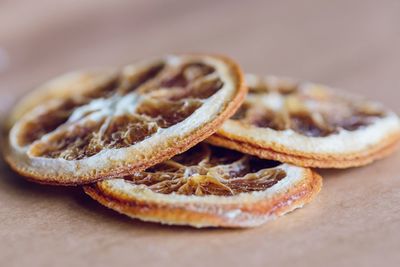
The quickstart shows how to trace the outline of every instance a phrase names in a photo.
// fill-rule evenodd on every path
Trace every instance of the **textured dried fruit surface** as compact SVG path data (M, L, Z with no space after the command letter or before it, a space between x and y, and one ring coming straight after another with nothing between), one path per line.
M269 128L280 131L291 130L303 135L313 137L324 137L337 133L341 130L354 131L371 124L378 119L385 116L385 112L383 108L369 102L345 97L325 89L324 87L316 85L305 86L291 81L277 80L271 77L263 82L251 82L252 86L249 87L249 94L245 102L232 119L262 128Z
M100 203L123 214L146 221L160 222L164 224L181 225L188 225L196 227L222 226L227 227L254 227L302 206L311 201L321 188L321 177L309 169L275 161L262 159L228 149L214 146L204 142L198 144L185 152L145 170L121 178L104 180L84 187L85 192Z
M17 106L9 120L13 125L9 132L6 156L7 162L21 174L40 182L54 184L83 184L106 178L117 177L140 171L174 156L188 149L213 134L225 120L232 116L244 99L247 92L239 66L227 57L219 56L195 54L191 55L170 55L157 59L126 66L118 70L90 73L76 72L72 75L64 75L49 82L23 99Z
M30 146L30 154L37 157L60 158L67 160L77 160L89 157L99 153L104 149L127 147L148 138L162 129L170 127L186 119L201 106L205 100L217 92L222 87L223 83L213 67L199 62L193 62L176 66L160 63L132 75L128 73L123 73L112 81L94 90L59 101L53 108L46 110L26 123L19 136L19 146Z
M262 158L272 159L305 167L330 168L347 168L365 165L384 157L393 152L400 141L400 120L395 113L380 103L323 85L306 82L299 82L286 78L271 76L262 77L250 74L245 77L249 89L249 93L241 107L229 120L225 122L217 132L206 141L212 144L225 147L258 156Z
M199 196L206 195L229 196L235 195L246 192L263 191L285 178L286 174L284 170L276 168L280 163L274 161L264 160L227 149L207 145L202 143L179 155L169 160L152 167L143 172L128 176L123 178L136 185L144 185L153 191L158 193L167 194L175 193L185 195L195 195Z

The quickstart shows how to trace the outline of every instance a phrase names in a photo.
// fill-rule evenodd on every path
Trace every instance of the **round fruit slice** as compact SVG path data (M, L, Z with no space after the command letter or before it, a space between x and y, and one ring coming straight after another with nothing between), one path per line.
M259 158L223 148L200 143L186 152L152 167L143 172L139 172L119 179L106 180L84 187L85 192L102 204L123 214L146 221L159 222L164 224L183 225L188 225L196 227L253 227L298 208L311 201L320 190L322 183L321 177L309 169Z
M18 172L36 182L63 185L89 183L100 179L120 176L143 170L153 165L184 151L212 134L240 105L247 91L243 84L241 70L232 60L223 57L204 55L171 55L160 59L127 66L117 73L101 75L85 85L78 86L73 79L69 90L53 91L49 90L49 100L36 106L32 111L29 107L31 102L38 103L46 94L44 90L23 103L20 113L30 111L18 119L10 131L5 153L7 161Z
M327 168L344 168L364 165L387 155L394 150L400 138L400 126L399 119L396 114L384 108L381 104L369 101L357 96L333 90L325 86L309 83L299 83L286 79L274 77L261 78L253 75L248 75L247 82L249 89L249 93L244 103L234 116L223 125L208 141L212 144L230 148L261 157L295 164L299 166Z

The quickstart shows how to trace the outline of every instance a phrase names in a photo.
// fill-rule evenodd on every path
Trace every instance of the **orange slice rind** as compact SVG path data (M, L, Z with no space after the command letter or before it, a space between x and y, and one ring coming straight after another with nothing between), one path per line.
M207 140L212 144L226 147L261 157L290 163L300 166L326 168L346 168L364 165L390 154L395 148L400 139L400 124L397 115L380 104L343 92L335 90L326 86L310 83L300 83L289 79L270 76L264 78L249 74L246 78L249 89L249 93L243 105L231 119L225 122L219 130Z
M8 121L12 124L5 152L6 159L13 169L32 180L42 183L70 185L88 183L107 178L130 174L144 169L184 151L212 134L240 105L246 93L246 88L243 84L241 70L232 60L221 56L201 55L171 55L162 58L127 66L118 71L103 74L95 73L86 84L80 81L82 73L58 79L44 89L29 96L19 104ZM62 79L68 80L70 86L63 85ZM57 87L65 89L60 90L52 89Z
M223 148L211 146L204 143L200 143L186 152L146 170L122 178L106 180L84 187L86 193L105 206L128 216L142 220L174 225L188 225L196 227L251 227L259 225L302 206L311 201L321 188L322 182L321 177L309 169L258 158Z

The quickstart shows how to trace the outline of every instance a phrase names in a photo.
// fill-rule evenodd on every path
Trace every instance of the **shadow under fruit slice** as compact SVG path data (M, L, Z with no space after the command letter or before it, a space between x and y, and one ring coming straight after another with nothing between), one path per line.
M105 180L92 185L88 185L84 187L85 192L105 206L134 218L142 220L174 225L188 225L196 227L253 227L298 208L311 201L320 190L322 183L321 177L309 169L269 160L262 159L227 149L200 143L186 152L143 171L122 178Z
M229 148L261 157L295 164L299 166L327 168L344 168L364 165L391 153L400 139L400 124L398 116L378 103L366 100L361 97L342 92L320 85L309 83L300 83L287 79L271 76L263 78L252 75L247 75L247 82L249 93L243 104L232 118L226 121L218 131L207 140L212 144Z
M228 118L235 112L245 97L246 89L243 84L241 69L231 60L221 56L199 55L171 55L162 58L127 66L118 71L93 74L86 79L84 74L63 77L50 83L36 93L32 93L18 105L9 120L13 124L8 136L8 143L5 150L6 159L13 169L32 180L42 183L70 185L90 183L101 179L120 176L143 170L188 149L209 136ZM69 86L62 86L63 80Z

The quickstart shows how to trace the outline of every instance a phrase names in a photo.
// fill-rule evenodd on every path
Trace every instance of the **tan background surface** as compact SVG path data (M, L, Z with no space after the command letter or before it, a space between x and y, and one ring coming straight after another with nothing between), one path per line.
M227 54L239 61L245 70L262 74L271 73L296 77L325 83L376 98L399 112L400 86L400 1L195 1L69 1L21 1L1 0L0 5L0 113L8 110L16 98L48 78L72 69L129 63L137 59L177 51L207 51ZM315 202L302 209L259 228L247 230L197 230L179 227L167 227L131 220L105 209L84 195L80 188L60 188L36 185L25 181L2 164L0 171L0 266L86 266L113 266L117 263L127 266L239 266L334 266L340 264L344 266L400 266L400 152L391 157L367 167L345 171L321 171L325 178L323 190Z

